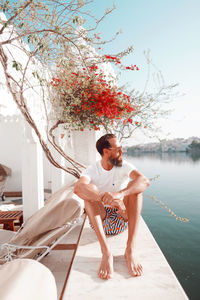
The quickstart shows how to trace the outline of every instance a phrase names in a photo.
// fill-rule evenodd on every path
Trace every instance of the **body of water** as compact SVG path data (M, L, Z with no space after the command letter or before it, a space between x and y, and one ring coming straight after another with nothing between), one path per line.
M128 156L126 154L125 159L133 164L145 175L150 179L158 175L156 179L151 181L150 187L145 191L144 196L143 217L170 265L188 296L190 300L200 300L200 158L196 155L191 155L184 153L174 153L170 154L166 153L157 154L149 153L148 155L142 154ZM155 203L150 197L152 196L163 202L179 217L189 218L190 222L181 222L169 214L169 212L160 205Z

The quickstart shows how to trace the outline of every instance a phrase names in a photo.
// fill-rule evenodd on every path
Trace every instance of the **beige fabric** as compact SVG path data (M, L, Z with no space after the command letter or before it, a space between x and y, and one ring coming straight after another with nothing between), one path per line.
M83 214L83 201L76 196L73 192L75 182L71 184L64 187L60 190L51 196L49 200L46 202L45 206L38 211L34 214L27 220L23 229L18 233L10 239L9 243L14 244L26 246L41 245L48 245L54 242L57 238L70 229L72 223ZM27 257L31 258L35 256L35 255L42 250L30 251L25 250L24 252L28 253ZM62 226L68 223L70 223L67 227L63 229ZM18 251L18 255L22 254L22 250Z
M9 176L11 176L11 169L1 164L0 165L0 196L2 196L5 189L5 187L8 175Z
M12 237L14 237L17 233L13 231L8 230L0 229L0 244L7 243L10 241Z
M36 261L28 259L17 259L0 266L0 299L3 300L51 300L57 300L57 290L55 280L53 275L49 269L40 263Z
M9 242L13 236L14 237L16 234L16 232L11 231L2 229L0 229L0 245L5 243L9 243ZM0 249L0 257L4 257L7 253L7 251L4 247L3 249ZM5 262L3 258L3 261L1 262L0 260L0 264Z
M2 164L0 164L0 175L12 176L11 175L12 172L10 168Z

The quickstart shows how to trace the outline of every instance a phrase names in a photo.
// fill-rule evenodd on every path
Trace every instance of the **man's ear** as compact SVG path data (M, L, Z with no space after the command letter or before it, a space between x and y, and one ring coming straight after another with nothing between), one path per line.
M103 155L101 156L104 156L108 154L108 149L104 148L103 151Z
M107 148L104 148L103 151L103 155L108 155L109 151Z

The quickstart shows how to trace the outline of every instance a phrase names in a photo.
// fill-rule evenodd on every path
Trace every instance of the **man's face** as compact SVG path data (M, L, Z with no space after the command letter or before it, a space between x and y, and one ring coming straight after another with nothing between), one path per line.
M119 142L116 138L113 138L109 140L109 142L111 146L112 147L107 150L109 150L109 154L108 159L111 165L119 167L123 166L122 165L122 147Z

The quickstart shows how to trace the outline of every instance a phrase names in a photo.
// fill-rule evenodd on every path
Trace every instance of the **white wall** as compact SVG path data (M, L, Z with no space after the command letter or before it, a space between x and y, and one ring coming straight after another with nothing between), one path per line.
M23 132L24 130L23 125L24 125L22 116L8 116L6 117L1 117L0 120L0 163L7 166L12 169L12 176L8 180L6 186L6 191L22 191L22 162ZM51 172L52 168L45 156L43 161L44 167L44 187L50 189L51 187Z
M0 163L7 166L12 169L12 174L9 178L6 185L6 190L13 191L22 191L21 184L21 177L22 155L22 145L23 139L22 132L21 121L19 117L7 117L0 121Z
M24 124L23 118L19 114L14 116L0 117L0 163L5 165L12 169L12 176L8 178L5 191L22 191L22 162L23 158L22 155ZM86 166L101 158L100 157L96 150L95 145L96 141L103 132L86 131L80 132L77 131L72 133L70 138L67 138L67 132L63 140L66 140L64 149L68 155ZM44 189L50 189L54 192L75 178L73 176L53 166L43 153L44 179ZM61 162L59 155L54 154L57 160Z

